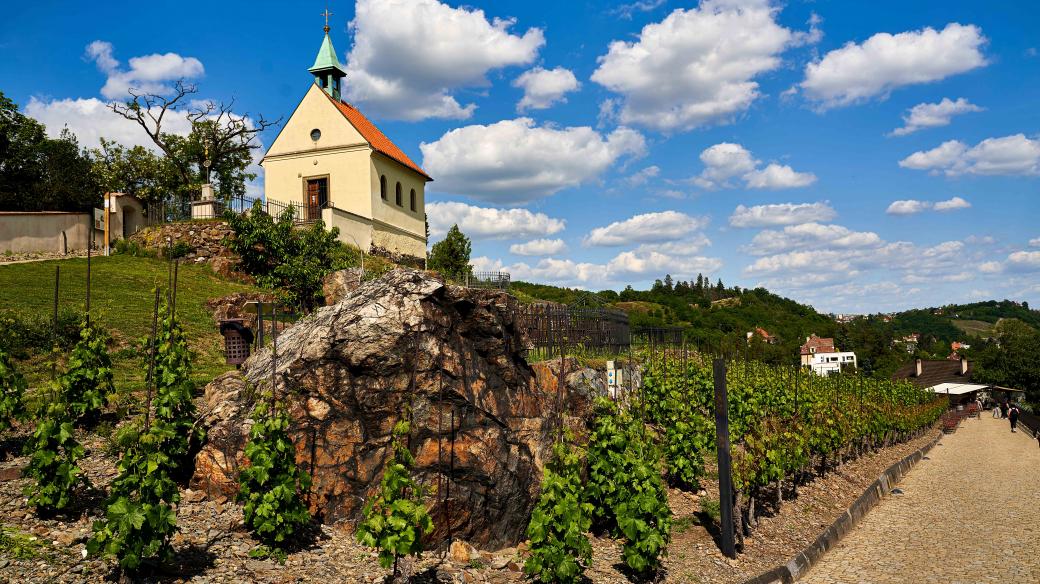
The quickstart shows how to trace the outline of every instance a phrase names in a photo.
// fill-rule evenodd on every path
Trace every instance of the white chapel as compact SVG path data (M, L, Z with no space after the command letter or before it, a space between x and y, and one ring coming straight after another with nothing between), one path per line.
M340 240L368 251L374 248L420 258L426 257L424 188L431 177L413 161L356 108L340 99L346 72L338 59L326 25L324 38L310 73L315 79L261 161L265 174L265 196L267 200L297 204L303 221L322 219L329 228L339 227Z

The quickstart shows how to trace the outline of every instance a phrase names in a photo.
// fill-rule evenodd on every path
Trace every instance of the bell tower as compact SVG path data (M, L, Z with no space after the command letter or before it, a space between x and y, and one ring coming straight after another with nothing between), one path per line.
M330 28L328 24L328 17L332 14L326 9L323 15L325 17L324 38L321 45L314 63L308 71L314 75L316 83L337 101L341 101L341 83L346 73L339 61L329 35Z

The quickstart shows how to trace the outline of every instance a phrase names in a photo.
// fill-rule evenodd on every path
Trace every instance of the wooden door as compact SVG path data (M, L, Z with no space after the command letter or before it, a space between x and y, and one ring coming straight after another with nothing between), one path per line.
M327 178L325 178L307 180L307 199L306 197L307 213L306 220L311 221L315 221L321 218L321 209L327 205Z

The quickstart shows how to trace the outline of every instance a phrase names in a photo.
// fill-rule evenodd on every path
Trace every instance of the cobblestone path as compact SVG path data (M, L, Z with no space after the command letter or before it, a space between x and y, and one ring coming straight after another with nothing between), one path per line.
M986 582L1040 582L1040 451L1037 441L1021 430L1013 435L1007 420L993 419L988 411L980 419L965 419L955 433L944 437L929 453L929 460L921 460L897 486L905 492L885 497L839 545L826 554L801 582L814 584L903 583L972 584Z

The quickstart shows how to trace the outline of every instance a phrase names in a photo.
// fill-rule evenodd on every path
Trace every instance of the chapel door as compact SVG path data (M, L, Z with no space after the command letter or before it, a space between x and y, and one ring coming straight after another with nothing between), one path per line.
M306 221L315 221L321 218L321 210L328 204L328 191L327 186L328 182L328 178L307 179L307 197L306 201L307 209Z

